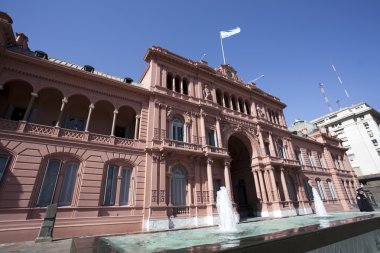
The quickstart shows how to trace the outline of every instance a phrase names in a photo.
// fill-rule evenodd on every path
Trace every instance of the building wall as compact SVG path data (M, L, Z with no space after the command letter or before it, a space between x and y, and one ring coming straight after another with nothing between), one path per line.
M35 238L46 211L39 201L51 161L61 161L62 167L54 184L52 202L59 202L64 188L68 164L78 163L78 170L71 178L75 181L71 202L58 207L57 219L54 231L54 238L177 228L217 224L216 192L221 185L226 187L237 211L242 218L252 216L275 217L310 214L314 208L304 180L311 182L311 186L318 187L317 180L321 181L327 210L351 210L354 200L357 180L338 141L326 133L317 130L311 137L296 136L288 132L283 113L286 104L252 85L245 85L231 66L223 65L215 70L205 62L195 62L158 47L150 48L145 57L148 66L141 79L141 83L126 84L119 78L107 76L99 72L89 73L77 66L54 59L43 59L16 46L2 49L0 60L0 159L10 158L0 183L0 242L30 240ZM310 163L300 164L295 153L299 148L306 162L309 152L317 162L314 166ZM122 196L129 188L129 202L122 205ZM11 29L10 24L1 19L2 31ZM323 169L318 159L318 153L324 157L326 165ZM106 203L107 195L115 197L115 203ZM326 182L331 182L336 194L335 198ZM113 177L113 166L118 167L118 174ZM131 177L127 177L127 169L131 169ZM3 33L0 40L7 40Z
M334 113L329 114L312 121L320 127L328 127L330 131L336 135L341 140L344 147L348 148L347 154L350 159L351 164L358 176L363 176L380 173L380 151L379 142L380 138L379 123L379 113L364 103L360 103L349 108L346 108Z

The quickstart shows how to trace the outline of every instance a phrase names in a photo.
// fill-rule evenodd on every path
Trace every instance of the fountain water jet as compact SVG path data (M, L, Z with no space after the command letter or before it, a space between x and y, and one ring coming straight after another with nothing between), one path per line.
M219 215L219 230L222 231L236 231L236 225L238 221L238 218L233 209L232 203L230 199L229 198L228 193L225 187L221 187L219 191L217 193L217 208Z
M313 186L312 191L314 199L314 203L316 211L316 215L319 216L328 216L328 215L325 208L323 203L319 195L319 194L315 188Z

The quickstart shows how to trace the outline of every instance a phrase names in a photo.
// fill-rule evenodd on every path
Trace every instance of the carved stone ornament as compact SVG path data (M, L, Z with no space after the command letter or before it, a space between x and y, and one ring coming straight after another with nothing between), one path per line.
M187 124L191 124L191 113L189 112L185 112L184 115L186 125Z
M173 113L172 108L173 107L169 106L167 108L167 118L171 119L170 118L172 117L172 111Z
M241 124L238 124L234 126L234 131L238 132L242 130L242 128Z
M208 86L209 85L205 85L205 87L203 91L203 95L205 99L210 100L212 100L212 95L210 90Z
M264 109L262 106L263 105L258 104L257 105L256 110L257 108L257 115L262 118L265 118L265 114Z

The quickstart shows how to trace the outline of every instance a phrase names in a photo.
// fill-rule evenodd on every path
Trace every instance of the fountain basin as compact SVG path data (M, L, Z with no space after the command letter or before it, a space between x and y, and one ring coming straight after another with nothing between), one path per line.
M97 249L92 252L222 252L306 252L318 249L330 244L345 240L370 233L375 233L378 229L380 235L380 216L378 213L365 215L361 212L351 213L332 214L323 218L312 215L306 216L267 220L258 222L248 222L238 224L236 233L218 233L216 227L208 228L196 229L151 233L117 236L86 238L79 238L73 239L73 243L72 252L91 252L88 248ZM373 240L374 248L377 241Z

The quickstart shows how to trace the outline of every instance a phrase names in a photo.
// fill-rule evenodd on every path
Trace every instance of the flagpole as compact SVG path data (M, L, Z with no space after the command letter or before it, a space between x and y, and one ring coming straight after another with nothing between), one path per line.
M226 62L224 52L224 50L222 40L222 36L220 36L221 44L223 58L224 64L225 66Z

